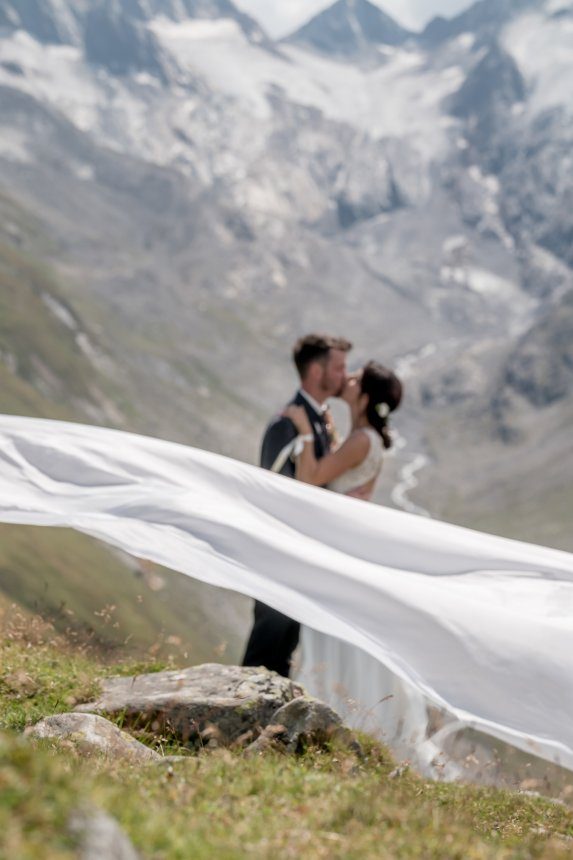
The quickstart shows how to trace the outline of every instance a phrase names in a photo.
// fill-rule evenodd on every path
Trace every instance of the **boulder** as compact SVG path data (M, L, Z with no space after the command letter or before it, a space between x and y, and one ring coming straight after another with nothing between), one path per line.
M70 817L68 824L68 829L71 834L79 843L79 851L78 860L134 860L139 860L139 856L128 838L115 820L111 816L98 809L94 808L75 811Z
M119 758L135 764L158 761L162 758L159 754L145 746L112 723L100 716L88 713L64 713L45 718L24 733L29 737L55 740L71 746L81 755L102 754L110 758Z
M308 746L323 746L335 740L348 746L356 753L361 754L360 746L348 729L344 726L340 717L332 708L320 701L308 696L300 696L278 709L270 722L260 735L245 751L250 754L263 752L269 749L278 749L290 753L302 752Z
M81 713L93 713L122 716L126 726L174 736L180 741L193 747L240 745L255 737L272 721L279 708L304 694L302 688L287 679L265 669L207 664L182 670L161 672L130 677L113 677L102 682L102 692L98 701L78 706L75 710Z

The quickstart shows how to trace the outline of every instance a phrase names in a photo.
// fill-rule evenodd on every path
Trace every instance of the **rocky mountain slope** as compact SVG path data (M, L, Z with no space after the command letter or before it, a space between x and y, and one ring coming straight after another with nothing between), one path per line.
M346 332L357 344L355 362L374 355L398 366L408 381L408 400L397 421L407 443L389 464L378 498L388 502L393 486L421 453L426 457L416 498L431 514L572 548L567 505L573 473L568 427L573 373L568 345L572 258L571 85L573 81L573 7L570 0L482 0L452 20L435 19L421 35L408 33L366 0L340 0L284 42L276 43L227 0L45 2L0 0L0 187L42 223L51 242L46 254L61 277L61 305L85 324L107 363L97 373L129 394L131 409L122 424L254 461L262 423L295 384L287 354L298 333L316 327Z

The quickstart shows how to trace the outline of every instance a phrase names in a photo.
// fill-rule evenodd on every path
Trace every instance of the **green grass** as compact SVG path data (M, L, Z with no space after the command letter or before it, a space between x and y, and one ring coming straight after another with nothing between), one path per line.
M49 310L42 299L43 293L58 299L56 284L46 268L20 250L0 241L0 350L15 357L18 378L31 384L41 381L50 388L52 399L64 402L71 398L90 400L90 387L98 375L76 344L74 333L60 322Z
M92 657L88 657L85 649L72 650L67 642L56 637L51 626L36 618L28 619L16 612L13 618L5 619L3 641L0 651L2 657L0 673L0 730L23 731L26 726L33 724L46 715L70 711L77 702L90 700L98 691L98 680L106 671L105 666ZM24 630L26 639L21 638Z
M3 241L0 236L0 412L70 420L77 415L65 394L66 380L70 375L71 391L85 397L90 374L83 356L79 356L70 332L57 323L41 299L41 292L53 294L54 284L37 263ZM50 397L41 387L42 374L49 379L54 396Z
M96 806L109 812L122 824L145 860L186 860L193 858L363 858L515 858L564 858L572 855L573 811L563 804L504 791L427 782L408 770L395 777L396 764L384 748L363 737L365 756L361 761L344 749L312 750L297 758L271 754L251 759L234 750L203 751L168 769L153 765L129 766L98 757L82 759L68 749L58 749L46 741L36 745L18 737L24 726L51 713L66 710L94 694L102 674L134 672L134 666L101 664L88 649L73 648L38 619L24 618L6 627L0 657L0 858L55 860L76 856L65 826L71 812L81 806ZM155 670L159 665L145 664L138 669Z
M78 332L87 333L93 342L98 343L91 330L71 307L65 297L65 286L51 264L50 256L58 253L48 236L46 228L0 190L0 412L73 420L88 420L92 423L109 423L102 408L102 403L119 415L125 410L131 415L134 409L115 378L101 372L85 355L76 340ZM72 314L77 330L71 328L54 314L47 304L51 299Z
M210 593L199 583L183 575L145 563L140 570L131 569L105 545L71 530L0 525L0 593L4 598L33 613L39 613L53 622L57 630L73 641L89 642L102 650L131 657L171 656L176 663L188 665L222 659L238 661L243 639L237 633L231 634L213 620L217 599L225 600L216 589ZM210 594L213 606L205 608L205 594Z
M65 404L57 405L39 392L29 383L14 375L0 363L0 412L9 415L23 415L61 420L71 420L76 416Z

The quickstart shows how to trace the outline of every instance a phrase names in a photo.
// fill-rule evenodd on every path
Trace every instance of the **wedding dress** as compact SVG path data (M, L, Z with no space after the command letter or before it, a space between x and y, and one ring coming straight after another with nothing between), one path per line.
M383 457L383 442L379 434L372 427L367 427L358 431L366 434L370 443L368 453L362 462L357 466L348 470L330 483L328 488L332 491L344 494L367 484L378 475L382 467Z
M573 770L573 555L488 535L354 499L201 450L111 429L15 416L0 416L0 522L36 526L70 527L196 579L258 599L310 627L363 651L403 681L406 698L412 690L454 721ZM372 677L360 662L365 681Z
M427 723L426 699L417 691L364 651L333 636L319 632L304 625L301 630L300 650L295 665L296 677L311 694L331 705L343 718L348 725L374 735L388 744L402 757L413 758L425 735ZM384 447L381 437L373 428L363 428L370 441L369 450L362 463L344 473L329 484L329 490L344 494L367 484L378 475L382 467ZM419 767L427 766L427 761L418 762Z

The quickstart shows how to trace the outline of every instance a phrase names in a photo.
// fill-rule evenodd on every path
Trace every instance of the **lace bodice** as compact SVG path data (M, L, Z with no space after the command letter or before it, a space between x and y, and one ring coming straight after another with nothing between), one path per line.
M360 431L367 434L370 442L370 447L368 452L362 463L344 473L329 484L328 487L332 491L344 494L367 483L377 476L381 469L383 458L383 442L381 437L374 429L367 427Z

